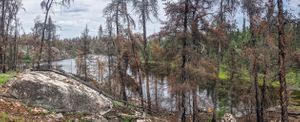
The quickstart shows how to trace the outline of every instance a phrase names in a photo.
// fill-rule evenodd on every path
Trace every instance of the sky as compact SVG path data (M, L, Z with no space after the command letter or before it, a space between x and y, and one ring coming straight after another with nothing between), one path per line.
M60 38L69 38L76 37L80 36L84 29L87 24L91 36L96 36L100 25L105 25L105 19L103 14L103 10L110 0L74 0L74 1L69 8L55 7L51 13L51 16L55 24L59 26L57 33ZM30 33L33 26L35 18L40 18L40 19L44 18L44 13L41 8L40 5L41 0L23 0L23 8L26 10L22 10L19 14L20 20L24 29L25 33ZM148 35L155 33L159 31L161 26L160 20L166 20L165 14L163 9L164 7L162 0L157 0L159 1L159 21L155 19L147 23L148 29L147 27ZM296 13L300 13L300 7L298 7L300 0L289 0L291 1L287 4L287 8L292 10ZM242 22L243 15L240 11L236 16L238 22ZM141 32L142 28L141 24L137 24L135 31L137 32ZM134 15L134 11L129 11ZM137 20L137 16L133 17Z

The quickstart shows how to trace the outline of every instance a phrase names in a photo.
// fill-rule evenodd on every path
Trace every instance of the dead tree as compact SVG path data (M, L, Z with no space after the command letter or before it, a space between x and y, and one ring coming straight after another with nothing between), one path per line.
M283 10L283 0L277 0L278 12L278 40L279 58L278 62L279 66L279 73L278 75L280 84L280 88L279 92L280 96L281 114L281 121L284 122L288 122L288 101L286 79L286 64L285 66L286 60L286 48L285 22Z

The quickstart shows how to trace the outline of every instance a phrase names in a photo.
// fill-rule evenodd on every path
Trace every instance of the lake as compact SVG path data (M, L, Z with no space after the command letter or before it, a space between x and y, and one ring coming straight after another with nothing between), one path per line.
M176 107L174 100L171 96L170 92L169 91L168 82L165 78L163 81L159 81L158 86L158 97L160 102L159 104L164 108L171 111L174 111ZM88 61L89 69L89 74L91 77L99 82L107 82L107 78L108 74L108 69L107 65L105 67L103 71L104 71L104 81L99 80L101 79L99 75L98 70L97 60L98 60L107 64L108 61L108 60L107 56L99 55L89 55ZM77 73L76 66L76 60L74 57L73 59L69 59L53 62L53 65L61 66L60 68L66 72L70 73L75 74ZM200 109L204 110L208 109L206 108L214 106L212 104L211 97L207 95L207 91L205 90L197 92L198 105ZM155 85L153 79L154 78L150 78L150 93L152 97L151 97L153 102L154 101L155 89ZM146 81L144 78L143 83L143 87L144 101L146 98ZM131 74L129 69L128 74Z

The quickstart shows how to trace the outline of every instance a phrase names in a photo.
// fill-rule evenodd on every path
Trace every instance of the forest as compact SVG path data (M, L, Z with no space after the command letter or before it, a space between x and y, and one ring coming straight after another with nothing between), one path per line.
M128 122L135 121L139 116L135 118L132 114L133 109L137 109L148 116L161 118L157 121L184 122L265 122L274 121L289 122L300 121L300 3L296 0L108 0L105 8L101 12L106 23L99 23L98 31L89 29L88 23L81 23L86 27L82 29L81 36L74 35L70 38L61 38L59 29L64 27L56 24L54 8L68 9L79 0L35 0L43 13L40 17L35 18L30 32L25 32L20 19L20 11L26 11L22 4L28 0L0 0L0 96L2 100L2 88L10 87L9 82L24 76L29 72L52 72L61 71L60 73L80 79L91 88L97 88L101 93L112 101L113 110L104 116L112 116L118 112L122 112L120 121ZM149 33L149 27L153 21L159 21L161 27L156 33ZM296 10L290 8L290 4L298 4ZM0 101L0 112L4 112L5 110ZM95 4L102 4L103 0L97 0ZM97 35L91 35L90 31L97 31ZM166 20L161 20L160 16L165 16ZM65 64L56 63L68 60ZM70 65L72 71L65 69ZM25 102L21 100L25 105L33 102ZM27 85L22 87L35 88ZM160 13L159 9L162 9L164 13ZM79 99L79 103L86 104ZM4 117L0 113L0 120ZM72 68L74 64L74 72Z

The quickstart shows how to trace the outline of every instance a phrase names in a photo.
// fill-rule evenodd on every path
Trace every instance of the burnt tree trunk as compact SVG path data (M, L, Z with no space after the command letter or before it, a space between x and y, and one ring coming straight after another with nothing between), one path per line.
M146 15L146 10L145 10L147 6L147 1L143 0L142 1L142 6L143 6L141 11L142 17L143 34L144 46L144 55L145 65L144 63L145 71L146 85L147 99L148 109L151 109L151 102L150 85L149 72L148 65L149 65L148 63L149 57L147 49L147 33L146 18L147 20Z
M278 40L279 58L278 62L279 64L279 73L278 75L280 84L280 88L279 92L280 96L281 114L281 121L284 122L288 122L288 109L287 111L288 103L287 89L286 82L286 77L285 79L286 73L285 61L286 49L285 35L284 26L284 22L283 5L283 1L281 0L277 0L278 10Z
M127 74L124 74L124 68L121 67L123 66L122 63L123 63L122 56L122 52L120 48L121 48L120 32L119 27L119 12L120 8L119 10L120 5L124 4L122 2L124 1L118 1L117 5L116 16L115 25L116 23L116 30L117 36L116 40L117 44L117 53L118 51L117 58L117 71L119 75L119 80L121 84L121 95L123 100L126 101L127 101L126 87L125 85L124 76Z
M254 86L255 94L255 101L256 105L255 108L256 112L256 116L257 122L261 122L262 118L261 120L260 104L258 82L258 65L257 58L256 41L256 37L254 24L255 22L255 12L251 10L249 11L250 23L251 40L252 56L252 66L251 71L252 81ZM250 3L253 4L255 3Z
M12 70L17 70L17 62L18 58L17 60L18 50L18 44L17 39L18 41L17 37L18 39L18 24L17 17L15 14L15 32L14 36L13 51L13 57L12 55L13 59L12 61L13 63Z
M1 67L2 65L1 69L3 74L4 73L6 72L6 63L5 56L6 58L5 47L6 43L5 36L5 5L6 1L5 3L6 0L2 0L2 9L1 13L2 11L1 24L1 38L2 40L1 51L2 49L1 54L2 52L1 61Z
M38 58L37 67L39 70L40 66L40 62L42 58L43 46L44 46L45 34L47 22L51 6L52 6L53 0L48 0L46 4L46 12L43 25L42 34L40 46Z
M189 1L187 0L185 0L184 19L184 26L183 24L184 28L183 33L184 34L182 40L182 57L181 74L181 78L180 76L182 84L184 84L187 78L186 77L186 71L185 69L187 61L186 51L187 43L187 37L188 21L188 14L189 10L188 12L189 7L188 9ZM186 120L186 108L185 103L186 103L185 101L186 97L184 88L182 89L181 90L181 97L182 95L181 102L181 122L185 122Z
M51 21L51 17L50 16L48 23L48 36L47 40L48 44L48 69L51 69L52 68L51 61L52 56L51 49L51 35L52 37L51 30L51 25L52 27L51 23L52 25Z

